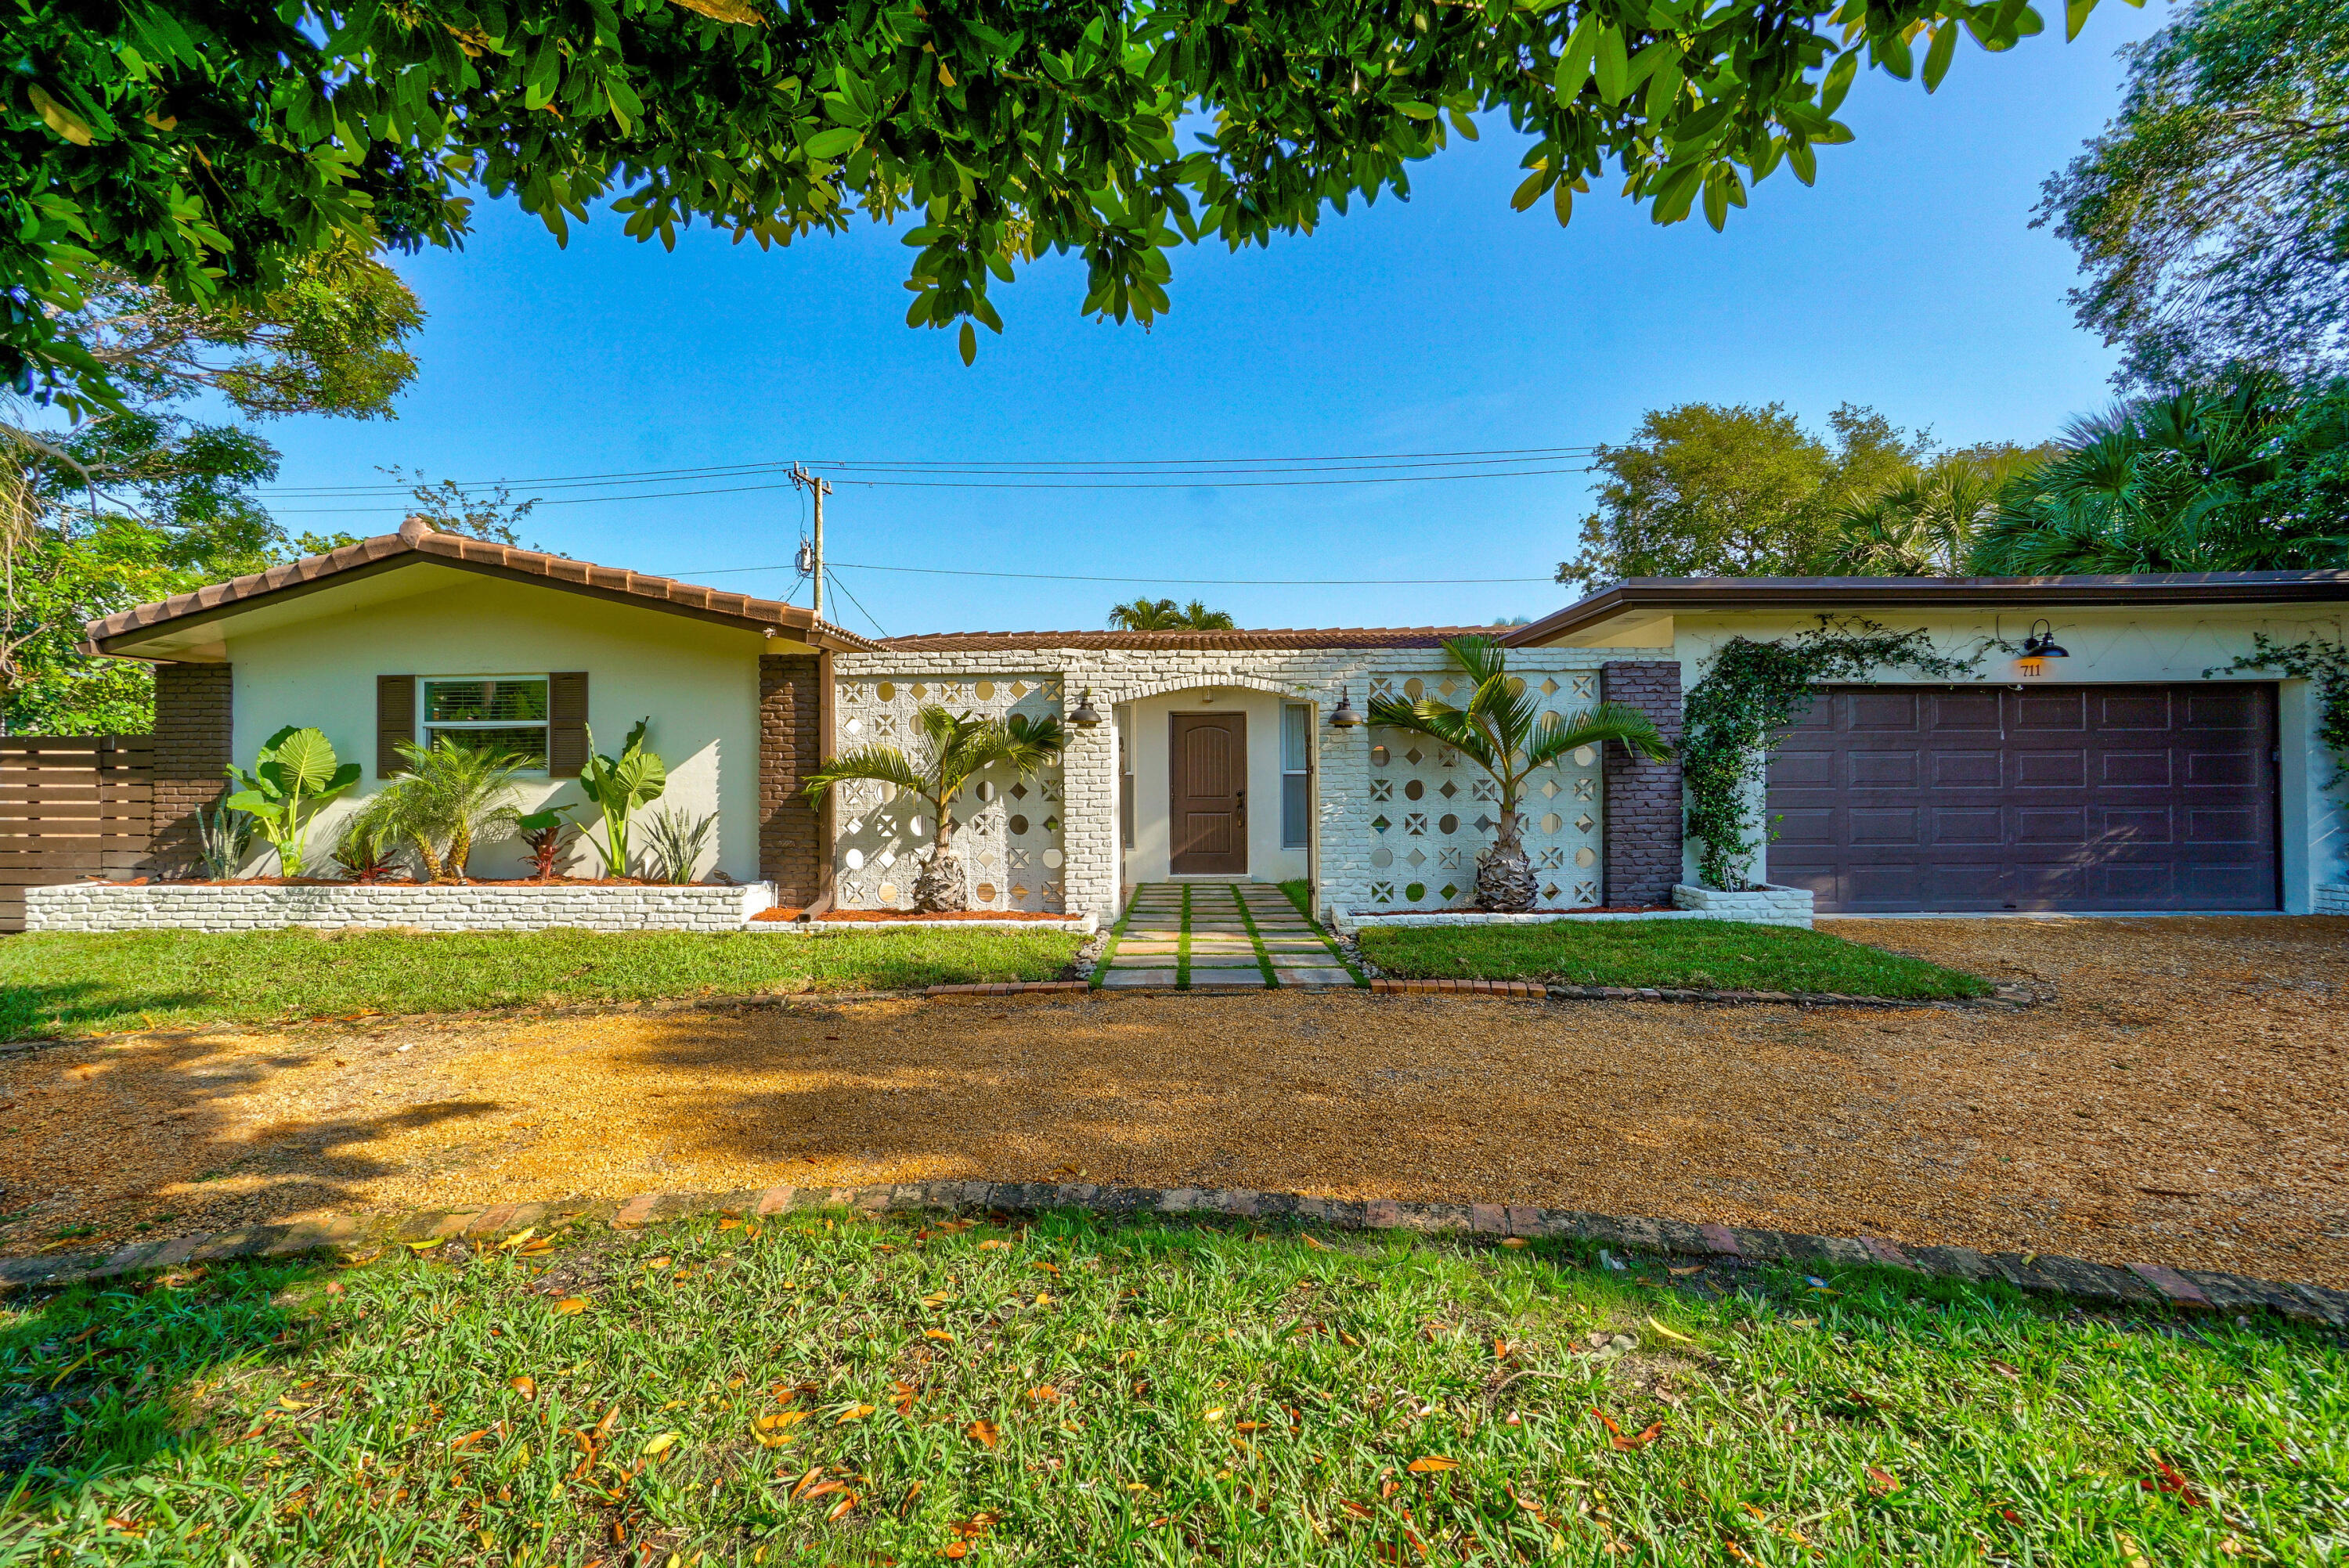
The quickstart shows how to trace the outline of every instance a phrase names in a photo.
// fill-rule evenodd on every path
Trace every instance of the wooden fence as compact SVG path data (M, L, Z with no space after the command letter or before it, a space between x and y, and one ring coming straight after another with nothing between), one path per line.
M128 876L139 873L151 849L152 737L44 737L0 736L0 932L23 930L25 887L77 881L88 875Z

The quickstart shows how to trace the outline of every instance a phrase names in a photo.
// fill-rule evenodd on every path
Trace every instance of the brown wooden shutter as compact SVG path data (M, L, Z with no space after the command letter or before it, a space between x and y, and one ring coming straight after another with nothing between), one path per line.
M587 756L588 676L587 672L560 672L550 675L549 738L550 777L576 778L582 774Z
M404 675L378 676L377 758L376 776L383 779L410 771L408 764L398 752L399 745L416 740L416 676Z

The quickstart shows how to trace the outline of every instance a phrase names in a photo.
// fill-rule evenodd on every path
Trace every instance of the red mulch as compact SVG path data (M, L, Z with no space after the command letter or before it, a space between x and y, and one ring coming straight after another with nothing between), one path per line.
M882 923L912 921L1026 922L1063 921L1071 917L1064 913L1020 912L973 911L937 913L899 910L833 910L824 911L816 923ZM750 917L755 920L786 922L798 920L805 912L802 908L772 907Z

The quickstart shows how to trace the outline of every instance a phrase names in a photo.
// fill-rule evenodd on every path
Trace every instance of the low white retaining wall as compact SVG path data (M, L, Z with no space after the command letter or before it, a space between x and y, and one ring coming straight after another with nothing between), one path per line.
M1814 896L1809 890L1768 884L1754 890L1733 892L1679 883L1672 890L1673 903L1678 908L1712 918L1811 929L1814 923Z
M613 932L644 930L719 932L740 930L749 917L774 904L774 884L600 886L467 884L461 885L358 884L303 886L79 882L25 889L27 932L113 932L154 929L229 932L284 928L402 927L431 932L575 928Z
M2324 914L2349 915L2349 886L2320 886L2315 889L2313 909L2314 913Z
M749 928L760 932L836 934L909 929L973 929L999 932L1035 931L1078 933L1090 935L1099 929L1098 916L1090 912L1054 920L982 920L907 919L883 921L827 920L821 916L812 921L754 921Z

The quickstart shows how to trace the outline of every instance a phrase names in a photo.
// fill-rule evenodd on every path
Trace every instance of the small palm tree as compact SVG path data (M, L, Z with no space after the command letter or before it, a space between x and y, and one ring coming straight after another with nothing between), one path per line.
M1999 515L2002 496L2047 459L2047 451L2008 449L1951 453L1928 468L1913 470L1881 493L1849 503L1838 513L1828 568L1835 573L1873 576L1962 575L1980 533Z
M1413 704L1384 697L1371 704L1370 724L1422 735L1458 752L1487 772L1499 787L1500 820L1494 843L1479 859L1473 899L1477 907L1500 913L1521 912L1532 906L1537 882L1530 859L1521 845L1519 808L1529 777L1579 748L1614 741L1660 761L1672 752L1646 714L1623 705L1605 704L1566 717L1540 711L1537 698L1506 673L1505 652L1495 639L1471 635L1448 640L1444 651L1475 686L1465 705L1458 707L1428 696Z
M953 912L969 908L968 872L954 840L953 803L970 779L992 766L1007 766L1021 779L1043 768L1065 745L1064 730L1057 717L1030 722L1018 714L1006 720L978 718L967 712L957 717L939 705L924 705L916 716L929 752L926 771L895 746L870 745L843 755L810 777L804 791L812 804L837 783L854 779L879 781L915 794L928 805L936 824L932 850L912 890L916 908L929 912Z
M1207 609L1203 601L1195 599L1179 609L1171 598L1154 601L1141 596L1133 602L1114 606L1108 618L1112 628L1133 631L1193 630L1208 631L1235 629L1235 621L1229 613Z
M530 764L521 756L463 745L443 735L427 748L402 741L398 748L410 769L382 790L367 809L380 812L388 833L411 843L431 882L464 882L469 856L475 845L512 835L520 816L512 800L515 778Z

